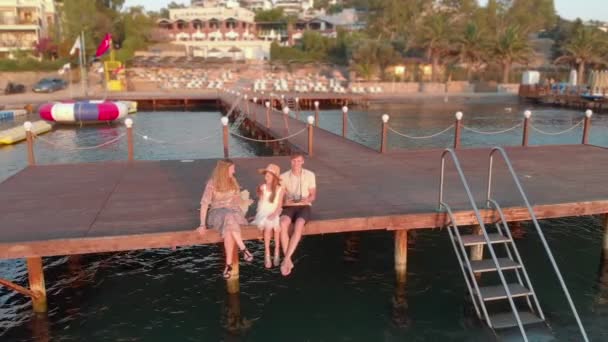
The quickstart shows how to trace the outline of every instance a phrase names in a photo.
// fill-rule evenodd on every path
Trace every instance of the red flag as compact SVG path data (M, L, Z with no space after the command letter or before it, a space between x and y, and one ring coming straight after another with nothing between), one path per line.
M116 68L113 72L114 75L117 75L125 70L125 67L121 65L120 67Z
M110 33L107 33L101 43L98 47L95 55L96 57L100 57L102 56L109 51L112 43L112 38Z

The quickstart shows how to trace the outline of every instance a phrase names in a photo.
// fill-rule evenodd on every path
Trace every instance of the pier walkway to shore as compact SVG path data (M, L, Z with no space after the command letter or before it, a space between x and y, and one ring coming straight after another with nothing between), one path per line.
M30 275L30 289L0 279L0 283L33 297L35 311L46 311L46 297L41 257L155 248L167 248L220 242L220 236L213 230L201 237L194 229L199 226L199 203L205 183L217 161L213 159L186 161L130 161L125 155L125 161L95 163L29 166L0 184L0 259L27 258ZM243 125L251 132L262 132L266 137L281 138L300 132L288 140L288 148L309 152L309 129L313 135L313 154L307 158L305 167L317 173L318 195L313 210L313 220L304 228L307 235L373 230L395 230L395 257L397 273L405 274L407 265L407 230L443 227L447 224L446 214L438 211L441 149L380 152L319 128L311 128L303 117L299 120L278 110L261 105L265 100L240 100L230 94L219 94L222 105L244 115ZM608 151L603 147L582 144L572 145L508 147L506 151L539 219L608 213L608 188L603 186L608 165ZM507 221L522 221L531 219L502 161L494 161L494 196L501 204ZM484 203L490 148L456 149L466 177L478 203ZM478 224L454 169L448 161L445 195L453 210L458 224L462 226ZM260 178L256 170L272 162L287 170L289 163L288 156L235 158L239 183L252 193ZM261 233L254 227L245 227L242 233L246 239L258 239ZM495 210L481 209L482 220L496 222ZM218 117L218 136L223 129Z

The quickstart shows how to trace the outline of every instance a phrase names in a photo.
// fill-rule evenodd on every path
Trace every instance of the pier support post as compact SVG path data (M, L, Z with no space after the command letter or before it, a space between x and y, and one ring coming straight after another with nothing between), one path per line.
M483 258L484 245L475 245L470 247L470 260L474 261L477 260L482 260ZM482 233L481 226L479 225L474 225L472 228L472 234L477 235L481 235Z
M253 122L257 124L257 97L254 97L253 100L254 107L253 116Z
M297 96L295 99L296 119L299 120L300 120L300 112L299 99Z
M308 154L309 156L313 156L313 125L315 122L315 120L313 116L308 116L307 120L308 124L307 129L308 127Z
M389 116L388 114L383 114L382 117L382 124L381 143L380 152L383 153L387 152L388 148L387 141L387 130L388 126Z
M265 104L266 106L266 128L270 128L270 102L267 101Z
M531 115L531 111L527 110L524 113L523 133L522 140L522 146L524 147L528 146L529 128L529 122Z
M592 111L588 109L585 113L584 126L583 131L582 144L588 144L589 137L591 126L591 118L593 113Z
M227 290L228 294L235 294L240 292L239 273L239 251L238 247L235 242L233 250L232 269L230 278L226 280Z
M29 285L30 289L34 294L32 297L32 303L34 312L39 313L43 313L47 311L47 301L43 270L42 259L41 257L33 257L25 259L26 261L28 272Z
M133 125L133 121L130 117L125 120L125 124L127 131L128 152L128 161L133 161L134 159L134 152L133 131L132 127Z
M604 256L604 259L608 260L608 214L603 214L602 217L603 237L602 251Z
M347 136L347 127L348 121L347 123L348 117L348 108L347 106L343 106L342 109L342 119L343 117L342 124L342 135L345 139Z
M407 251L408 235L408 231L404 229L395 231L395 249L394 253L396 278L398 284L406 282L407 274Z
M454 141L453 148L457 150L460 146L461 134L461 120L463 116L462 112L456 112L455 115L456 120L455 121L455 128Z
M228 129L228 117L224 116L221 118L221 122L223 127L223 146L224 158L228 158L229 156L229 150Z
M315 112L314 121L316 127L318 127L319 121L319 101L314 101Z
M23 125L26 135L27 146L28 156L28 165L32 166L36 164L35 161L33 141L33 135L31 131L32 127L32 123L30 121L26 121Z

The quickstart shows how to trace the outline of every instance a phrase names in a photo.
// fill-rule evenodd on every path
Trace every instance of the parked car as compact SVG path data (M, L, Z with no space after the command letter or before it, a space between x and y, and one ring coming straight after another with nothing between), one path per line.
M67 87L67 82L61 79L57 78L44 78L34 85L32 90L35 92L48 92L46 93L52 92L63 89Z
M4 90L4 94L11 94L24 93L26 90L25 86L22 84L15 83L11 82L8 82Z

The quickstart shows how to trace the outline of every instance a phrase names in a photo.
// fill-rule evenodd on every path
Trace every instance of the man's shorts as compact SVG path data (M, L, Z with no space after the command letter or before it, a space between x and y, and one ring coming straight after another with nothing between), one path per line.
M298 218L302 218L306 222L310 221L311 211L311 206L307 205L300 206L283 206L281 216L288 216L294 224Z

